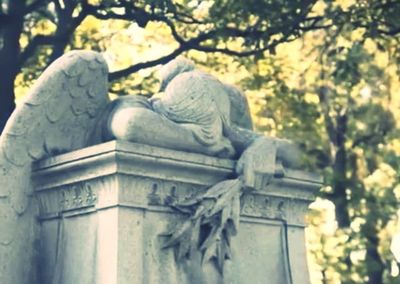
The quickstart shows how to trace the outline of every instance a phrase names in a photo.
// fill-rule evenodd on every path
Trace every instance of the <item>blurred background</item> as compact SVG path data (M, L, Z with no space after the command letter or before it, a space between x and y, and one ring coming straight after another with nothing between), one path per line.
M399 283L400 241L399 207L400 191L400 0L394 0L218 0L212 1L188 0L0 0L0 131L15 107L47 65L70 49L88 49L101 52L107 60L110 70L110 97L141 94L149 97L158 91L157 67L180 55L193 60L198 67L216 76L223 81L240 87L248 98L256 129L266 135L286 138L296 141L302 149L308 170L323 174L325 186L321 190L308 215L307 243L309 265L312 284L329 283Z

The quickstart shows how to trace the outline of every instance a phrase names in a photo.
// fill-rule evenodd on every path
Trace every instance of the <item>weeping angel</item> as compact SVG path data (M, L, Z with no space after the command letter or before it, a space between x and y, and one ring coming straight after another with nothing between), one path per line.
M214 77L197 69L191 61L180 57L162 67L160 94L154 97L128 96L109 101L107 84L108 70L107 65L100 54L88 51L73 51L58 59L41 75L24 101L11 116L0 139L0 283L4 283L2 276L7 275L17 266L29 272L35 255L35 244L38 228L35 218L37 211L33 198L30 176L32 161L114 139L119 139L177 150L237 160L235 178L216 184L192 200L170 206L188 215L187 221L171 233L165 247L173 247L178 251L177 260L190 257L190 252L194 249L201 250L204 262L214 257L221 270L225 260L230 257L229 239L237 232L241 192L260 189L271 176L284 174L284 167L298 167L297 150L289 141L265 137L253 131L248 104L245 97L237 88L223 83ZM200 228L206 225L212 228L204 240L199 240ZM185 243L188 238L195 241L190 244Z

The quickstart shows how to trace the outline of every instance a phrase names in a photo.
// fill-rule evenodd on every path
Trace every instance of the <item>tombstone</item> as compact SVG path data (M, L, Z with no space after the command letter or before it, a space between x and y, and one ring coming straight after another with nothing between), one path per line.
M265 137L252 131L247 102L241 92L196 69L187 59L179 58L166 65L161 72L163 95L158 98L126 97L110 102L107 97L107 66L99 54L86 51L73 51L54 62L39 79L24 103L12 115L0 139L0 283L284 283L309 283L304 235L304 216L315 193L321 185L321 178L304 171L298 160L296 147L287 141Z

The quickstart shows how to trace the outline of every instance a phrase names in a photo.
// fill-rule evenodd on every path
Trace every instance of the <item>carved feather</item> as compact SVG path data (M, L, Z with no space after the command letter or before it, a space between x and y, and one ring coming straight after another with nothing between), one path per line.
M108 102L107 89L107 67L106 63L100 54L88 51L74 51L65 55L49 66L37 81L23 103L14 112L8 122L0 139L0 268L0 283L31 283L33 272L34 241L37 236L38 227L36 223L37 207L33 201L32 186L30 179L32 162L47 156L88 146L88 138L95 126L100 114ZM15 273L16 267L25 273Z

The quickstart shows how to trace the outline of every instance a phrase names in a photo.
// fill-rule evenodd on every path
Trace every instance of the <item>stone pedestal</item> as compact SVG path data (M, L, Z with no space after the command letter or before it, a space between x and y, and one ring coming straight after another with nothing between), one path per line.
M315 191L320 187L320 179L304 172L285 170L283 178L275 178L261 190L243 195L241 202L241 221L238 234L232 241L233 259L227 261L222 277L211 261L203 266L199 266L199 256L194 256L193 260L177 265L174 259L174 250L161 248L166 239L164 235L182 221L184 216L166 206L172 199L181 201L194 196L219 181L232 177L235 162L206 156L117 141L113 141L44 160L33 165L33 179L40 210L40 219L41 228L39 258L41 283L96 283L101 284L144 283L261 283L280 284L284 283L303 284L309 282L306 260L304 233L304 215Z

